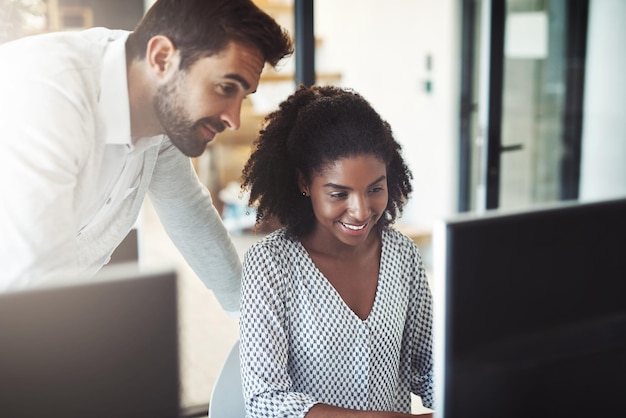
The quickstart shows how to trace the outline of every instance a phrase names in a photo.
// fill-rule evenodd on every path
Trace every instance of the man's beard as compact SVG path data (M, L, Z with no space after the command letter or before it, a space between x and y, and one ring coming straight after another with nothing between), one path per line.
M166 134L174 145L185 155L191 157L195 157L199 156L204 152L207 142L198 137L198 128L202 121L193 121L187 117L184 106L181 99L181 95L183 76L181 73L177 73L174 78L162 86L158 88L153 100L153 108Z

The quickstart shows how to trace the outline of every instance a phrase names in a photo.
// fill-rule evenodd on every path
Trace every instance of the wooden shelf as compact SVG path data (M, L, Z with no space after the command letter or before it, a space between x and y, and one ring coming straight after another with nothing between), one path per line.
M253 0L256 5L267 13L274 16L278 14L293 14L293 6L291 2L289 2L278 0Z
M83 6L65 6L60 4L59 0L45 0L47 25L46 30L51 31L55 31L79 29L89 28L94 26L94 14L91 7Z
M260 81L263 82L283 82L294 81L294 75L290 73L280 73L273 71L267 71L262 74ZM330 83L337 84L341 79L341 73L337 72L335 73L322 73L316 74L316 81L320 83Z

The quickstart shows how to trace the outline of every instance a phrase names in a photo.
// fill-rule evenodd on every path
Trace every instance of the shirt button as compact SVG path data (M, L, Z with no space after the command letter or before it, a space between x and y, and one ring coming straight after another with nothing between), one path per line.
M111 203L111 197L110 197L106 200L105 204L107 205Z

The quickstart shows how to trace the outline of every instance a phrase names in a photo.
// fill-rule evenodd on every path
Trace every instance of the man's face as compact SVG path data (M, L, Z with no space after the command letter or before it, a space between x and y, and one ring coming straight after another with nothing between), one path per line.
M158 88L153 101L154 110L165 132L173 143L187 156L194 157L201 155L210 141L220 132L226 129L237 130L240 125L240 113L243 100L250 94L256 91L264 63L262 55L258 50L232 41L218 54L200 59L185 71L177 70L167 82Z

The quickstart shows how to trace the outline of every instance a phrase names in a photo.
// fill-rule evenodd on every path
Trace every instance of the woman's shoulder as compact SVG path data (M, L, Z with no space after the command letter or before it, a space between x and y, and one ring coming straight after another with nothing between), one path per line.
M421 253L415 241L405 234L393 226L384 227L381 233L383 249L385 254L389 257L407 262L413 262L416 260L421 260Z
M295 241L288 236L286 232L286 228L280 228L273 231L263 237L253 245L259 246L272 247L290 246L295 244Z
M406 246L412 248L417 248L417 246L413 240L408 236L393 226L388 226L383 228L381 234L383 242L389 245L395 245Z
M297 240L295 240L287 235L285 228L281 228L274 231L263 237L258 241L252 244L247 251L248 254L274 254L283 257L287 257L295 252L294 250L298 244Z
M304 255L298 241L293 239L286 235L284 230L278 230L269 234L250 246L245 253L243 261L244 281L249 283L255 281L261 280L270 286L277 286L283 289L287 289L292 278L298 275L303 263Z

